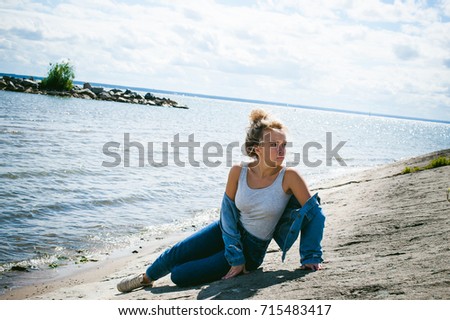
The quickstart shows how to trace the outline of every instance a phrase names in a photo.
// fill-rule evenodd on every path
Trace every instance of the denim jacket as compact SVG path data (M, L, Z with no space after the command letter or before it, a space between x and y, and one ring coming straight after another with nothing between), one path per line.
M301 230L300 245L300 264L306 264L319 263L323 261L321 243L325 221L325 217L320 206L320 198L316 192L302 207L294 196L291 197L275 229L273 238L282 250L282 261L284 261L287 252L292 246L298 237ZM240 213L235 204L225 193L224 195L220 212L220 225L225 246L225 256L228 262L232 267L246 263L238 225Z

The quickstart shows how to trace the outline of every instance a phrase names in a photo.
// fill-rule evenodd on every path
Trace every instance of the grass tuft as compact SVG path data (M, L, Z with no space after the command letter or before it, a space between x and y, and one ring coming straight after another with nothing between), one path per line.
M402 172L402 174L407 174L416 172L435 168L450 165L450 158L447 158L442 156L435 159L431 160L429 164L424 167L412 167L414 168L406 167Z

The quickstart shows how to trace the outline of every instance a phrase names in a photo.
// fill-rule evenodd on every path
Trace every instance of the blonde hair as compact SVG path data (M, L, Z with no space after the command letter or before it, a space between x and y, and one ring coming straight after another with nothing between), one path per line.
M248 156L254 158L258 158L255 149L262 141L264 134L265 129L285 129L286 127L280 121L273 117L267 112L261 109L255 109L251 111L249 116L250 124L248 128L245 143L245 150Z

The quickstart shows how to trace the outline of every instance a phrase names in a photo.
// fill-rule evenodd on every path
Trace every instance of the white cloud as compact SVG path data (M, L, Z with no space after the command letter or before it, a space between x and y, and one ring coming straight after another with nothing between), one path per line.
M442 21L442 17L448 13L449 1L445 0L435 7L427 7L423 1L394 1L392 5L377 0L359 1L344 0L307 2L286 0L276 1L197 1L193 3L181 1L111 1L72 1L50 5L31 1L5 1L0 4L0 71L22 73L45 74L49 62L65 57L75 62L77 79L136 86L301 104L437 118L444 116L450 119L448 89L450 85L450 24Z

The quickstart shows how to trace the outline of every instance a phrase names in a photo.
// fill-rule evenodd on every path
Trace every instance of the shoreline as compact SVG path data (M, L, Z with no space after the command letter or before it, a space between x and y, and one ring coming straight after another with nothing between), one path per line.
M433 158L440 156L450 157L450 149L448 149L380 166L318 183L311 192L319 192L327 219L323 243L325 270L318 272L299 271L298 240L288 254L284 264L280 264L281 254L273 241L262 267L249 275L190 288L177 288L167 276L157 281L152 289L139 290L126 294L120 294L114 287L122 277L145 270L146 264L151 261L166 247L183 238L190 233L174 234L164 239L148 240L136 254L130 254L132 247L113 253L104 260L86 265L68 274L62 272L58 277L45 282L15 289L0 295L0 299L92 299L96 300L119 299L269 299L359 299L450 299L449 279L450 271L446 264L450 256L448 245L449 223L444 211L450 210L450 204L445 197L450 186L450 166L443 167L402 175L401 171L407 166L424 166Z

